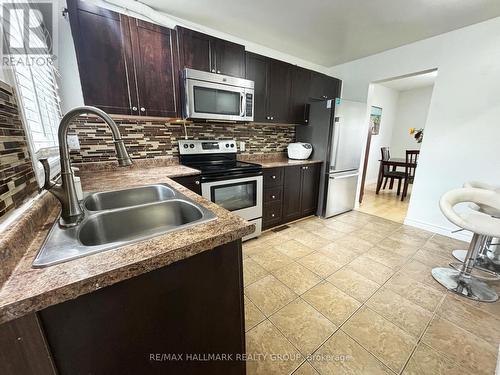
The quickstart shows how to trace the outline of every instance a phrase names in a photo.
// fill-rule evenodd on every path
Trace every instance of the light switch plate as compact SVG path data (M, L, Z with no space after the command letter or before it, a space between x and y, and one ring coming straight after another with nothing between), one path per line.
M245 151L246 147L246 146L245 142L241 141L239 143L240 147L240 151L243 151L241 152Z
M71 134L67 136L67 140L68 146L70 150L80 150L80 146L79 139L77 135L76 135Z

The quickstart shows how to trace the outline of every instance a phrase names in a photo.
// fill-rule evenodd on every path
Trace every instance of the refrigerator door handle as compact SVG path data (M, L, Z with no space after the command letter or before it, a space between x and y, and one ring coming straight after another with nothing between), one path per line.
M353 173L355 174L342 175L337 177L335 176L331 176L328 178L333 179L340 179L354 177L359 175L359 173Z
M332 151L332 156L331 160L332 162L330 168L335 169L337 160L338 149L339 143L339 128L340 124L338 122L334 122L333 129L333 135L334 145Z

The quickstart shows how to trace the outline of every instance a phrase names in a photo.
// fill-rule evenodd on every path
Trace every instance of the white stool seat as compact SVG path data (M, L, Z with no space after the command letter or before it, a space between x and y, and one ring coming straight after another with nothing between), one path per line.
M500 194L500 185L493 185L482 182L476 181L469 181L464 184L464 188L474 188L486 190L493 191ZM496 217L500 217L500 211L488 206L482 205L478 205L474 203L470 203L470 207L476 210L481 211L492 216Z
M479 188L462 188L450 191L444 194L439 202L441 210L448 220L459 227L474 233L472 240L460 270L439 267L433 268L432 273L434 279L451 291L465 297L484 302L495 302L498 298L497 293L486 284L471 274L476 259L481 249L485 247L488 237L500 237L500 217L491 216L500 212L500 193L494 190L487 190ZM469 203L469 205L457 211L457 205L463 203Z
M449 191L440 199L440 208L444 215L454 224L462 228L478 234L494 237L500 237L500 217L491 216L488 212L500 213L500 194L495 191L473 188L462 188ZM474 203L480 207L481 211L468 210L463 212L455 211L455 205L466 202Z

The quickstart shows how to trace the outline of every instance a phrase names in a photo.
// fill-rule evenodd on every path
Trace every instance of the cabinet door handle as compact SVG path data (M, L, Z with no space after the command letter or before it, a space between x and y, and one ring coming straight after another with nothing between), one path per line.
M270 215L272 216L270 217L273 217L274 219L275 215L274 213Z
M274 175L273 174L271 178L273 179L276 179L276 176Z
M271 196L272 199L276 199L276 196L274 195Z
M274 117L272 116L269 118L272 120L274 120Z
M132 109L133 111L137 111L137 107L135 106L133 106Z
M212 69L211 72L214 73L217 71L214 69Z
M195 183L196 185L200 185L200 181L198 180L196 180Z
M145 108L143 107L140 108L141 112L145 112Z
M221 71L219 70L216 71L218 72L216 73L221 74Z

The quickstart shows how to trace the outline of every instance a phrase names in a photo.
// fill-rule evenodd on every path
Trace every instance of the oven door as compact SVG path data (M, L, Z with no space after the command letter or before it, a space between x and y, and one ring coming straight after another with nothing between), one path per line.
M262 217L263 181L262 175L242 178L225 180L220 181L206 182L202 182L202 196L207 199L243 218L247 220L254 220Z
M185 97L186 101L185 106L185 118L233 121L251 121L253 118L253 103L250 112L246 102L250 97L253 102L253 90L248 89L241 87L222 84L192 79L187 79L185 85ZM248 96L249 91L252 95ZM251 116L248 116L249 112Z

